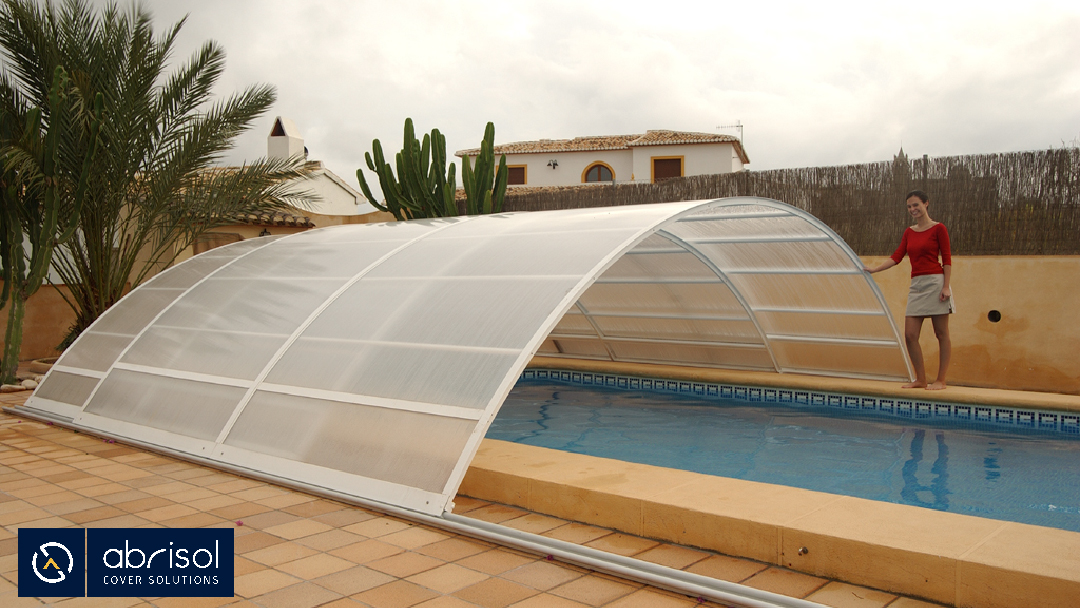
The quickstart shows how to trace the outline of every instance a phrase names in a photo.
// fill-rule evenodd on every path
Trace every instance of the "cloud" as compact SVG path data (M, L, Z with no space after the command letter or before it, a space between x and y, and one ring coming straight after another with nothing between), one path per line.
M498 141L642 132L653 127L714 132L717 126L743 120L752 169L854 163L891 158L902 144L910 155L944 155L1044 148L1080 135L1080 36L1080 9L1066 2L997 8L984 4L934 2L881 6L871 3L588 2L415 2L240 0L148 1L159 29L189 13L177 57L185 57L207 38L220 41L228 52L228 66L219 88L222 95L257 82L270 82L278 88L278 103L228 158L233 162L262 155L274 114L289 116L298 123L312 155L349 180L375 137L389 149L399 149L403 119L412 116L419 131L438 127L446 135L450 152L478 145L486 121L495 121Z

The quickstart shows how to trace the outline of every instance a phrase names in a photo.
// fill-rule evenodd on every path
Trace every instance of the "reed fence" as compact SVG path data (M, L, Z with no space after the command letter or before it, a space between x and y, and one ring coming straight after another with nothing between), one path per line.
M904 206L904 195L916 187L929 193L931 216L948 227L955 253L965 255L1080 255L1080 148L1064 148L1041 151L909 159L902 153L892 161L842 166L787 169L695 176L672 179L656 184L633 184L541 190L512 190L506 194L505 211L529 211L654 203L738 196L758 196L778 200L808 211L831 227L860 255L888 255L896 248L903 229L911 223Z

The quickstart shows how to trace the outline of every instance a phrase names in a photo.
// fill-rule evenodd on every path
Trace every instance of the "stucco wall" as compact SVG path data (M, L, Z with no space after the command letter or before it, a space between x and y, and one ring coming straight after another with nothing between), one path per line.
M595 162L599 161L611 166L616 182L625 182L631 180L632 166L632 154L630 150L609 150L605 151L536 153L530 154L507 154L507 166L526 166L526 187L551 186L569 186L581 184L584 170ZM548 162L554 159L558 161L558 167L554 169L547 166ZM470 157L470 163L475 167L475 157ZM458 158L458 164L463 166L463 160Z
M23 339L20 351L20 360L28 360L60 356L55 348L64 338L68 329L75 321L75 314L57 290L63 290L65 295L69 294L66 286L53 287L45 284L27 302L24 316ZM8 317L8 309L5 305L0 311L0 324L6 329ZM0 332L0 343L3 343L4 332Z
M1080 394L1080 314L1077 309L1080 298L1080 256L953 256L952 284L957 311L949 320L954 352L947 380L952 384ZM910 279L910 266L906 263L872 276L881 288L899 327L903 327L906 298ZM938 369L938 347L930 323L926 320L920 342L926 357L928 378L933 379ZM886 257L863 257L870 267L881 263ZM996 323L989 321L990 310L1000 311L1001 319Z
M674 145L633 147L633 169L636 179L649 184L652 174L652 157L683 156L683 176L729 173L742 167L741 162L737 166L733 163L734 147L731 143L717 144Z

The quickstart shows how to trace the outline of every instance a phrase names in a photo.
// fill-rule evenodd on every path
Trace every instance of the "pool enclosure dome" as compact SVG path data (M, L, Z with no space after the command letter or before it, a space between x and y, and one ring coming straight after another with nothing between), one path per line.
M262 237L211 250L158 274L104 314L62 356L25 407L68 425L432 515L447 511L478 445L510 389L534 355L898 379L912 377L902 342L883 298L857 257L836 234L807 213L775 201L753 198L730 199L338 226L278 237Z

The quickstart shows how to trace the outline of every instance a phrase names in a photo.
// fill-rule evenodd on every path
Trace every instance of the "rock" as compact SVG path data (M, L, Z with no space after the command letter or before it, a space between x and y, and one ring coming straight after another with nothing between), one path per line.
M2 384L0 387L0 392L13 392L26 390L22 385Z
M21 386L26 389L33 389L38 386L38 382L30 379L22 381Z
M45 376L43 375L38 375L34 377L31 379L39 384L44 380Z

